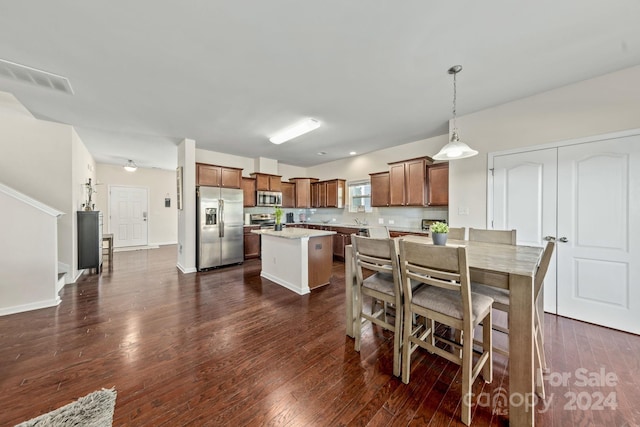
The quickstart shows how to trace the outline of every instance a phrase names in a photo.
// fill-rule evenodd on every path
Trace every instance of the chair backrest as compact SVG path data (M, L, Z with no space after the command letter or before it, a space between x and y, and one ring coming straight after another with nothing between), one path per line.
M363 275L362 268L382 273L392 274L394 281L397 285L397 291L400 291L399 286L400 279L399 274L398 257L397 240L386 238L373 238L352 234L352 242L354 261L356 269L356 276L358 284L362 284L363 280Z
M457 228L453 227L449 227L449 229L448 238L456 240L465 240L466 228L464 227Z
M493 230L479 229L469 228L469 240L490 243L498 243L503 244L516 245L516 230Z
M555 246L555 241L548 241L543 253L540 263L537 269L534 284L534 296L537 300L537 298L544 282L544 279L546 275Z
M377 226L375 227L369 227L368 230L368 237L375 238L389 238L390 236L388 228L385 226Z
M399 244L400 254L400 271L403 290L407 303L412 299L412 289L410 280L415 280L429 285L460 292L462 301L464 319L471 319L471 296L466 246L441 246L407 240L401 240Z

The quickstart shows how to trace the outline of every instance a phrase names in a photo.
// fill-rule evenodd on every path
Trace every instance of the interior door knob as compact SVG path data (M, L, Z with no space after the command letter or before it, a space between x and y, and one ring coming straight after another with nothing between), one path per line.
M545 236L544 239L546 241L555 241L556 239L556 237L554 236Z
M565 237L561 237L559 240L559 241L564 243L568 242L568 238Z

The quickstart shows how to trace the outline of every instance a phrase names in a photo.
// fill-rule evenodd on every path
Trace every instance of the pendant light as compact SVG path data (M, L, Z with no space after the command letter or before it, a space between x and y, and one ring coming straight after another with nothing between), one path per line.
M128 160L124 167L125 170L129 172L133 172L137 170L137 166L136 163L131 160Z
M453 129L451 135L450 142L443 147L433 158L435 160L453 160L466 158L474 156L478 154L478 151L472 149L466 144L459 139L458 131L456 121L456 76L462 69L462 65L455 65L448 70L448 73L453 75L454 88L453 105Z

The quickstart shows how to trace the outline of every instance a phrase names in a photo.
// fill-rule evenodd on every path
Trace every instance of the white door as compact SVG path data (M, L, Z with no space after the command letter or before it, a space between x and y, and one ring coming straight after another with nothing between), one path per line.
M517 243L521 245L544 246L546 236L556 237L557 148L552 148L505 155L498 155L493 158L493 217L490 227L494 229L517 230ZM544 285L544 307L546 311L555 313L557 305L556 284L556 259L555 253L551 260Z
M558 148L558 202L558 314L638 334L640 330L640 135Z
M140 246L144 246L148 244L148 202L147 189L138 187L110 186L110 229L114 236L114 247Z
M640 135L591 142L561 146L554 148L494 156L490 165L493 169L489 218L495 229L518 229L518 244L542 245L544 236L557 236L555 266L552 258L545 282L545 310L576 319L640 334Z

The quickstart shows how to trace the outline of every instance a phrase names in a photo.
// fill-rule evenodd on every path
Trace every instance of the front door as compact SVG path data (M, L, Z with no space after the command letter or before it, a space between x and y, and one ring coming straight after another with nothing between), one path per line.
M114 236L114 247L145 246L148 244L148 202L147 189L139 187L117 186L110 186L110 229Z

